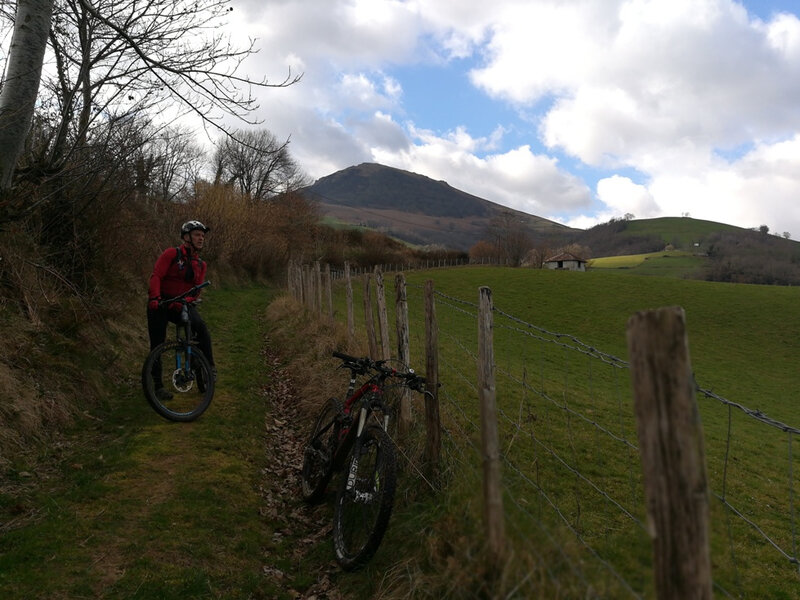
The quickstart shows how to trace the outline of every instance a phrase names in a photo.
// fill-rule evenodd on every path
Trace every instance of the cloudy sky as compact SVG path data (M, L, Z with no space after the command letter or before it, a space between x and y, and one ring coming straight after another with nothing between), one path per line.
M376 162L423 174L494 202L581 228L632 212L636 218L685 215L753 228L766 223L774 233L788 232L800 240L800 3L794 0L420 0L232 0L235 35L256 37L259 53L246 65L250 73L280 82L289 70L303 73L302 81L288 89L259 91L261 106L257 115L278 137L291 137L291 152L313 179L362 162Z
M686 215L748 227L768 226L770 231L800 240L800 0L357 0L231 0L229 31L240 47L255 38L258 52L247 60L240 74L277 83L300 72L303 80L289 88L254 89L261 105L254 117L281 139L290 138L290 151L313 180L362 162L375 162L419 173L500 204L580 228L629 214L639 218ZM9 29L0 38L0 56L7 49Z

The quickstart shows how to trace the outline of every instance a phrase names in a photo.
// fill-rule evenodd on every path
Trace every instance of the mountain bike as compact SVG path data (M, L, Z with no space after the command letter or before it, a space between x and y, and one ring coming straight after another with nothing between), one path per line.
M164 418L172 421L187 422L197 419L209 406L213 398L215 381L209 362L198 346L193 334L187 306L199 300L188 301L186 297L193 297L211 282L205 282L176 297L159 301L160 308L176 303L181 305L180 320L176 324L176 338L164 342L152 350L145 360L142 371L142 385L146 399L153 409Z
M301 481L302 495L307 502L316 502L323 498L329 481L335 472L342 472L334 507L333 542L336 560L346 570L353 570L365 564L375 553L386 530L393 506L396 481L396 452L394 444L387 431L393 410L384 400L384 392L388 378L396 378L411 389L424 392L425 379L412 371L402 372L385 365L385 361L374 361L334 352L333 356L343 361L340 367L350 370L349 384L344 403L333 397L326 401L316 420L310 438L305 447ZM357 377L367 375L367 380L356 389Z

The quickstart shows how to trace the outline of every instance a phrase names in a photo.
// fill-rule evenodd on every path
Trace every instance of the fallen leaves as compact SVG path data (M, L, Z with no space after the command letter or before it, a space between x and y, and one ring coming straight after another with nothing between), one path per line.
M267 349L263 352L270 382L260 390L269 406L264 422L266 463L262 470L261 494L263 501L259 514L271 523L274 529L271 545L275 547L290 547L291 567L298 568L310 551L322 543L330 543L331 519L328 508L324 506L309 506L302 501L300 493L300 479L302 467L305 424L300 419L290 377L281 365L279 359ZM280 557L266 554L263 575L284 589L294 600L341 600L345 597L337 590L335 579L340 570L334 561L318 566L313 573L304 573L304 578L298 578L299 573L286 572L287 556ZM286 587L297 581L309 579L309 574L315 582L301 590Z

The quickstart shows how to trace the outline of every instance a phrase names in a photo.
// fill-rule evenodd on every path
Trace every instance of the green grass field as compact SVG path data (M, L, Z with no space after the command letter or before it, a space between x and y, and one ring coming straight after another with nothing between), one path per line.
M473 267L407 273L413 367L423 368L422 285L431 278L437 291L442 389L442 409L450 480L465 484L449 486L444 503L480 522L480 456L475 449L479 436L475 367L478 287L491 287L495 309L495 352L508 533L513 542L519 573L535 569L538 574L520 589L534 597L578 597L589 588L604 597L651 596L650 544L644 530L645 519L628 372L612 363L626 360L626 321L638 310L678 305L686 310L691 358L699 385L733 402L755 409L791 426L800 425L800 408L795 400L800 388L795 366L800 361L798 291L793 288L722 284L663 277L626 277L599 270L583 273ZM796 569L772 544L791 554L796 543L793 518L798 460L789 454L789 436L711 398L699 398L706 443L707 465L712 494L712 557L717 591L745 597L793 598L800 583ZM457 525L444 519L432 527L442 538L464 535ZM364 323L359 280L356 284L355 322ZM337 314L344 315L344 295L338 286L336 297ZM743 515L732 515L717 498L723 497ZM740 517L746 517L763 530L763 536ZM393 298L391 279L387 280L387 297ZM450 549L456 561L463 559L458 549ZM599 360L593 348L606 353Z
M707 258L684 251L675 250L642 254L604 257L592 259L588 262L588 268L595 270L602 270L608 273L619 273L641 275L655 275L664 277L693 278L700 273L707 262Z
M672 244L677 248L690 251L694 250L696 244L700 244L698 250L703 251L702 240L711 233L740 230L741 228L721 223L691 218L671 217L662 217L650 219L634 220L629 221L626 229L623 235L658 235L664 240L665 244Z

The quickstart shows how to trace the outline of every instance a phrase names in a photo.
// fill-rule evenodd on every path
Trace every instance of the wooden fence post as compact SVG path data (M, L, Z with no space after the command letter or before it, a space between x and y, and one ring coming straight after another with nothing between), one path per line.
M295 265L293 260L290 260L287 267L287 289L289 293L292 297L296 299L297 297L296 291L294 283L294 279Z
M366 332L368 340L369 355L372 360L379 360L376 338L371 297L371 280L369 272L365 272L363 276L363 298L365 317Z
M493 343L493 308L490 288L484 286L479 289L478 374L478 386L480 403L483 462L484 519L489 551L493 560L498 563L504 554L505 538L500 468L500 456L497 417Z
M376 297L378 313L378 320L381 342L381 358L387 360L391 358L391 350L389 336L388 318L383 273L377 265L374 270L376 285Z
M302 299L303 303L306 308L310 307L311 287L311 283L310 270L308 265L303 265L302 277L303 281L303 294Z
M348 341L348 349L353 352L355 343L355 328L354 317L353 294L349 262L344 262L345 278L346 302Z
M334 319L334 314L332 292L332 280L330 264L326 262L324 272L324 283L326 300L328 312L328 317L332 323Z
M314 261L314 284L315 288L314 303L314 308L317 313L322 314L322 285L321 266L319 261Z
M295 262L292 269L292 280L293 294L295 298L298 302L302 302L302 268L299 262Z
M684 312L679 306L637 313L628 320L627 335L639 445L643 471L648 524L652 529L656 597L660 600L705 600L713 597L709 543L709 492L706 471L702 429L696 399L696 389L690 359Z
M301 305L304 301L304 289L305 285L304 276L304 265L299 262L296 265L295 280L297 291L297 298Z
M439 373L438 368L438 326L436 316L433 280L427 280L424 288L425 306L426 388L429 393L425 395L426 444L425 449L425 460L429 474L433 480L437 479L440 465L441 447L441 431L438 390Z
M406 282L403 273L399 272L395 277L395 287L396 297L395 306L398 358L401 364L410 366L409 329ZM400 402L399 426L401 434L405 434L410 429L411 421L411 394L409 389L404 387Z

